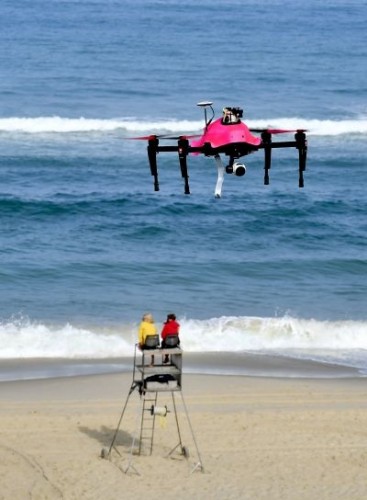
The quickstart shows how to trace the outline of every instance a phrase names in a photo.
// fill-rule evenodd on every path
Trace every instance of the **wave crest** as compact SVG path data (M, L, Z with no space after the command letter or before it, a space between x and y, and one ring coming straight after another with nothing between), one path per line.
M286 316L281 318L240 317L222 317L203 320L180 318L182 345L185 352L202 352L283 351L289 349L325 350L342 351L346 349L367 349L366 321L324 321L301 319ZM92 359L124 357L133 355L137 332L137 325L132 323L109 328L96 326L50 325L34 322L26 318L19 318L0 323L0 342L1 346L0 359L51 358L65 358L72 359L79 358Z
M73 133L104 133L121 131L124 135L138 133L200 133L203 128L203 120L178 120L170 119L139 121L135 118L108 119L76 118L71 118L55 116L37 117L33 118L19 117L0 118L0 132L13 133L41 134L50 133L56 134ZM306 119L294 117L281 117L277 118L245 121L252 128L275 128L296 129L300 128L308 130L309 135L322 136L333 136L353 134L367 134L367 119L361 116L359 119L333 120Z

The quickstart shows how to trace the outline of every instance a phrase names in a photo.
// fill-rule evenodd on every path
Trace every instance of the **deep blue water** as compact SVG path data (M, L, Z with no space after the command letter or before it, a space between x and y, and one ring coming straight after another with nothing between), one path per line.
M262 335L270 318L276 320L271 340L260 345L274 347L273 338L281 338L285 346L299 347L298 340L311 336L310 344L302 347L320 347L316 339L327 329L331 348L367 348L367 256L366 247L367 225L366 183L367 91L365 74L367 2L363 1L250 1L66 0L2 1L0 8L1 77L0 82L0 357L75 355L71 333L79 347L90 340L83 337L81 329L96 338L103 332L131 341L142 312L151 310L160 324L168 311L175 311L186 329L199 337L214 322L217 335L223 335L222 318L240 318L237 335ZM222 200L213 197L216 174L213 160L200 157L189 158L191 196L184 196L176 155L159 155L161 192L154 194L146 156L146 143L126 138L153 132L193 132L203 127L203 115L196 102L211 99L219 117L223 105L242 106L249 125L308 128L309 150L304 189L299 190L296 150L275 150L269 186L263 186L263 160L261 152L246 159L248 169L245 178L226 177ZM253 343L236 338L227 350L248 349ZM246 318L259 318L264 328L249 327ZM88 351L87 356L99 355L100 344ZM193 348L207 350L206 340ZM54 346L50 351L42 342L46 339Z

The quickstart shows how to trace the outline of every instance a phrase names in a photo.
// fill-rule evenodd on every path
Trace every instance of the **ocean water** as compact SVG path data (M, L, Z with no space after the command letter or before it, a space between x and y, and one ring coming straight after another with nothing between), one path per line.
M359 0L294 1L215 0L199 2L170 0L18 0L2 0L0 10L1 75L0 86L0 360L15 360L21 368L23 360L90 360L89 369L98 371L98 360L132 356L138 323L145 310L153 313L159 328L168 312L176 312L182 327L182 346L189 353L253 353L352 366L363 376L367 369L367 264L366 141L367 137L366 36L367 2ZM255 127L307 128L309 148L304 189L298 189L297 150L274 150L269 186L264 186L262 152L246 157L246 177L226 176L221 200L213 197L217 171L212 159L194 155L189 160L191 196L185 196L176 154L158 155L161 191L154 192L146 156L146 143L128 138L153 133L199 133L204 125L202 111L195 104L203 100L212 100L218 117L223 106L243 106L245 123Z

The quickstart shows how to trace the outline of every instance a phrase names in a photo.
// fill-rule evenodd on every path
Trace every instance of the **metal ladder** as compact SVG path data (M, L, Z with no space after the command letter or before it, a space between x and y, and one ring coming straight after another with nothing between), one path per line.
M155 420L155 413L151 410L156 406L158 393L156 392L154 393L146 393L142 395L142 406L140 428L139 452L139 456L144 448L144 444L147 443L147 448L149 452L149 455L152 455L154 438Z

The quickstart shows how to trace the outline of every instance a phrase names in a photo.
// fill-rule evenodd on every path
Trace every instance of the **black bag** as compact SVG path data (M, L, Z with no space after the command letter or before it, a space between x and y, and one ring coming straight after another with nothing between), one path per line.
M170 374L156 374L158 375L153 375L148 377L144 379L144 386L146 389L146 384L149 382L158 382L162 384L168 384L169 381L172 381L176 379Z

